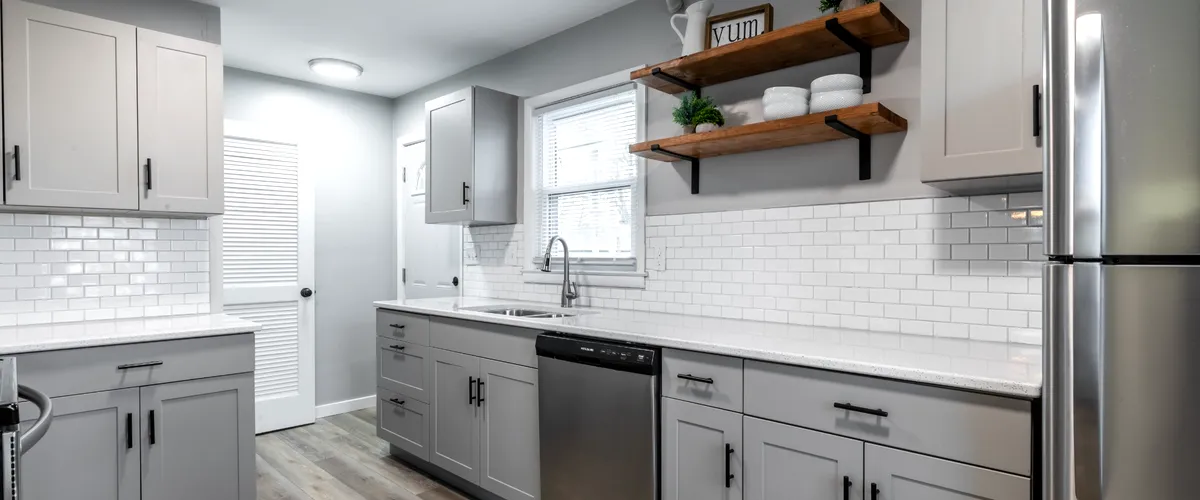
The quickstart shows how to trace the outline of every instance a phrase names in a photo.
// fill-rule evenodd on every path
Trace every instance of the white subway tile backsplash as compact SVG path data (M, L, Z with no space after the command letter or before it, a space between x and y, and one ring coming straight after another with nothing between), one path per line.
M0 214L0 325L31 324L195 313L208 310L208 221L186 219L149 219L122 217L29 214ZM176 292L169 283L162 288L147 289L158 285L162 276L179 282ZM168 304L160 304L156 293L171 297ZM145 251L149 242L163 252ZM160 232L170 240L157 241Z
M882 331L901 331L909 334L1040 343L1042 213L1039 193L889 201L647 217L648 278L645 290L583 287L582 305ZM114 249L129 252L129 264L146 264L142 270L116 269L116 274L128 274L130 284L115 287L145 287L130 296L130 308L143 308L146 315L175 311L207 296L207 232L192 238L185 222L173 225L147 219ZM464 229L465 295L555 302L558 286L523 283L522 225ZM138 240L134 231L153 231L158 240ZM140 249L128 247L131 242L146 244ZM127 225L114 218L113 226Z

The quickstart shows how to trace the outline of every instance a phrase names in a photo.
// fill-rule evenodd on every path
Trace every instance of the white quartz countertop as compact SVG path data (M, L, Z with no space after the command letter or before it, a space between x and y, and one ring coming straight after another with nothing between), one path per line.
M555 319L540 319L504 316L479 312L472 308L513 305L546 310L558 310L556 305L481 298L459 297L374 302L378 308L492 323L717 354L887 378L1023 398L1040 397L1042 384L1042 348L1033 345L770 323L637 311L580 308L573 311L585 313L574 317Z
M223 314L198 315L112 320L40 325L0 327L0 355L147 342L255 332L262 328L259 324Z

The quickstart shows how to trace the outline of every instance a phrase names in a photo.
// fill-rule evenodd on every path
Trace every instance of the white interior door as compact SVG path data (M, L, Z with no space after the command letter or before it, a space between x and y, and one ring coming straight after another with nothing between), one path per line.
M255 416L257 433L313 423L315 419L314 328L315 294L311 293L314 286L314 200L311 177L303 166L299 144L295 139L240 122L227 121L225 125L224 160L225 213L223 219L222 241L224 313L261 323L264 328L255 335Z
M402 297L408 299L457 296L461 285L462 247L462 228L453 224L425 224L427 167L425 151L426 143L422 140L401 145L401 166L403 170L400 176L403 183L401 205L403 213L402 242L404 250L401 281Z

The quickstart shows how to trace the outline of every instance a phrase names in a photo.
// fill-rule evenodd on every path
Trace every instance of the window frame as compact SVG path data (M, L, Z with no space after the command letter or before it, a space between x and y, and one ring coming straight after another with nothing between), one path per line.
M537 149L541 146L535 143L538 136L537 110L563 102L596 94L624 85L634 84L637 142L645 141L647 124L646 87L630 80L630 73L645 66L638 66L523 100L523 164L521 173L524 178L524 247L526 251L521 258L523 282L549 284L562 282L562 271L557 269L549 273L538 271L533 260L542 253L540 237L542 223L538 200ZM577 264L577 259L572 258L572 264L580 266L572 270L572 280L583 286L644 288L646 279L645 203L646 183L646 163L644 158L635 157L637 174L631 200L633 205L634 231L632 246L637 267L632 271L602 269L603 265L588 269L585 259Z

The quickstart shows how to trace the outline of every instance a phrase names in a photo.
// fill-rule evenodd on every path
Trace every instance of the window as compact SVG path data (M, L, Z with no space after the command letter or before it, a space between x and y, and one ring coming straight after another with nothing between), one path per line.
M628 152L628 147L640 140L644 128L642 105L644 92L628 81L628 72L622 72L616 83L594 82L592 90L580 92L578 86L553 95L531 98L528 127L530 196L527 200L527 227L531 248L527 254L531 269L539 265L547 243L556 234L569 243L573 273L602 274L639 273L643 267L638 262L642 252L643 196L642 161ZM558 261L562 256L561 245L556 245L552 256Z

